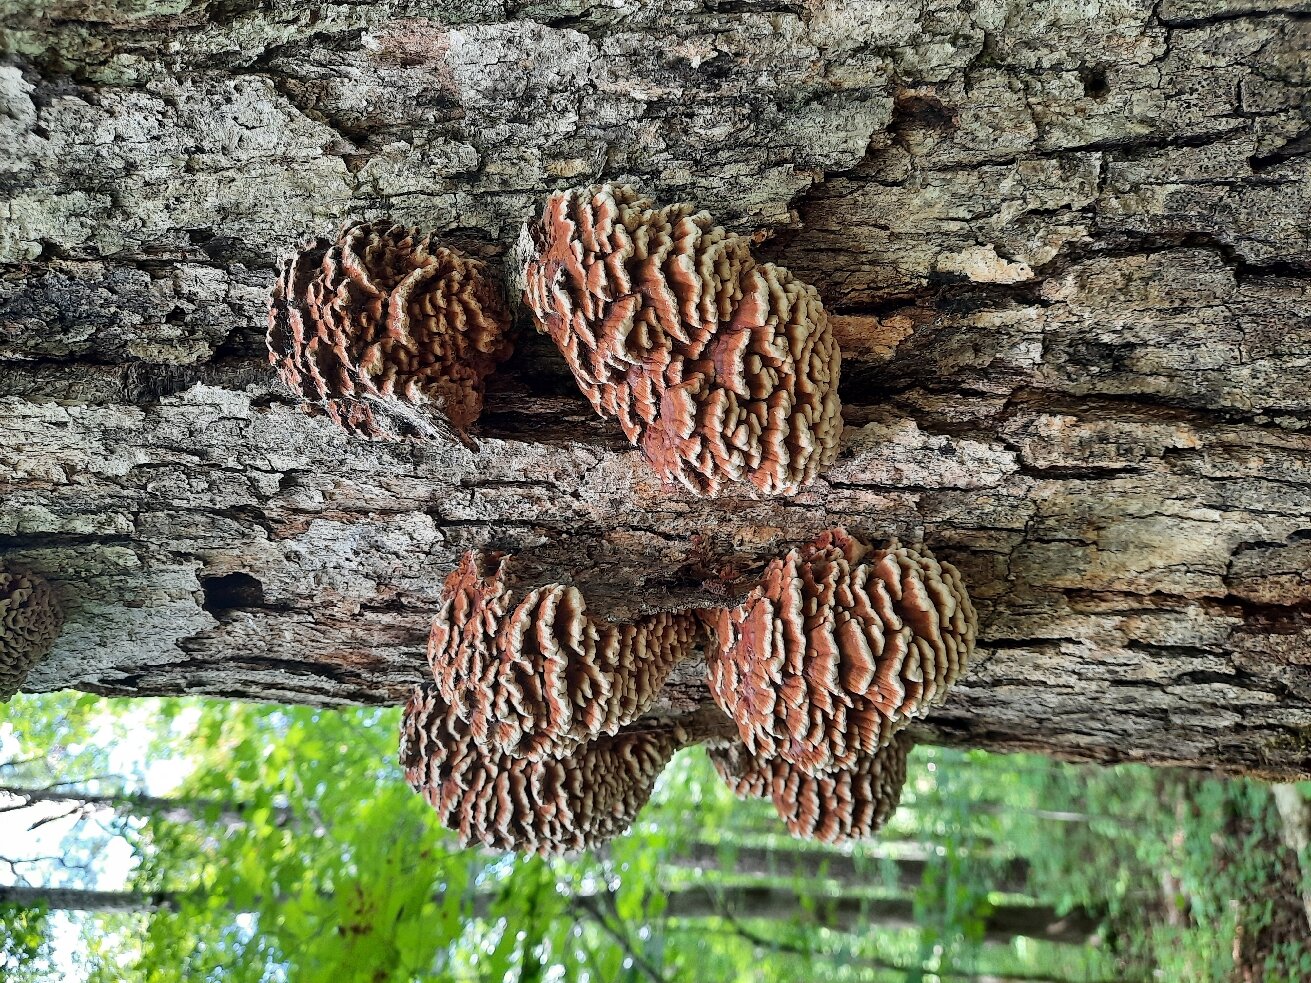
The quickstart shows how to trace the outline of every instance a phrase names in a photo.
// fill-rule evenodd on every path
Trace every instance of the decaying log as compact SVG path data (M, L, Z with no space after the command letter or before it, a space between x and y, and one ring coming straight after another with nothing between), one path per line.
M424 667L424 640L442 579L467 547L514 550L536 581L574 580L603 614L716 603L746 589L769 559L837 522L868 538L922 542L961 569L981 615L980 652L950 701L914 731L923 739L1102 761L1138 760L1294 777L1311 771L1311 137L1311 4L1303 0L1139 0L898 4L871 0L746 0L344 3L8 0L0 81L0 553L54 581L69 618L55 652L27 685L120 694L199 693L328 704L402 702ZM507 250L550 190L602 180L630 183L660 201L694 201L820 290L843 348L844 447L837 463L797 497L700 500L660 487L637 452L583 401L557 352L518 315L519 351L491 381L475 450L452 443L367 444L304 412L268 366L262 347L265 301L279 253L348 219L387 218L433 230L509 279ZM666 688L661 713L708 704L702 666L686 663Z

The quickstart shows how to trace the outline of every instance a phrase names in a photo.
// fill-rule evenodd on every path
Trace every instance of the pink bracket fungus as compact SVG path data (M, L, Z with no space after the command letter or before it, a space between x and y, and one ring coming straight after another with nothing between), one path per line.
M813 776L780 758L759 759L740 744L709 750L711 761L728 786L740 797L769 797L792 835L832 843L870 836L883 827L896 809L905 783L907 755L913 743L903 730L874 754L861 755L848 767Z
M406 419L411 429L436 430L404 407L434 402L441 408L457 432L463 434L481 413L486 377L511 354L508 313L499 288L480 261L439 245L436 237L384 222L347 225L334 243L319 237L285 262L271 294L267 340L271 360L286 383L309 401L321 404L333 420L349 431L380 440L397 435L385 422L388 414Z
M6 702L18 692L33 667L49 654L62 626L63 618L57 599L49 584L40 575L0 565L0 702Z
M529 758L567 754L580 744L617 731L645 713L674 667L689 656L703 627L695 614L659 613L644 616L632 624L614 624L589 614L586 601L577 587L554 584L515 596L506 581L506 559L468 552L444 584L441 605L433 620L428 651L429 662L441 696L468 725L474 739L504 753Z
M682 203L660 208L627 186L603 186L553 193L540 220L526 230L525 301L541 331L548 333L569 363L580 388L600 414L613 417L662 478L701 495L717 495L730 482L747 481L766 494L794 494L836 457L842 426L838 387L841 355L817 291L782 268L754 261L748 239L715 226L709 214Z
M602 737L576 748L571 755L533 760L503 754L475 739L467 722L448 706L433 684L423 683L415 689L404 711L400 746L400 762L410 785L436 810L444 826L457 832L463 844L546 855L590 848L626 831L649 797L655 781L676 750L690 739L680 727L649 728Z
M849 767L886 744L907 719L921 715L941 700L966 666L976 640L977 616L957 570L927 553L896 545L873 551L838 528L768 564L761 582L738 607L721 610L708 666L710 688L717 703L733 719L748 750L761 759L780 758L811 775Z

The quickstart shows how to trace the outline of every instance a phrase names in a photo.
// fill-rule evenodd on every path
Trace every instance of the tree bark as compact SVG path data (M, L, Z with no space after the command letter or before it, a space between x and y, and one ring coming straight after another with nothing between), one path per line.
M400 702L422 671L424 636L441 580L463 549L488 545L522 554L528 579L573 578L609 612L717 601L786 547L835 522L872 536L921 540L963 569L984 621L971 676L918 734L928 740L1099 761L1147 761L1298 778L1311 770L1311 134L1306 117L1311 9L1306 0L1116 0L1096 5L987 0L910 5L856 0L691 0L670 4L413 0L404 4L7 0L0 72L0 401L0 552L56 581L70 617L57 649L28 687L133 695L192 693L324 704ZM301 411L262 357L262 312L276 254L346 218L385 216L439 230L502 269L508 246L549 189L600 179L632 182L663 201L693 200L820 289L843 343L844 454L822 479L793 499L696 500L657 485L637 454L581 400L556 353L519 318L519 352L494 383L477 446L364 443ZM675 676L658 712L680 712L708 701L699 663Z

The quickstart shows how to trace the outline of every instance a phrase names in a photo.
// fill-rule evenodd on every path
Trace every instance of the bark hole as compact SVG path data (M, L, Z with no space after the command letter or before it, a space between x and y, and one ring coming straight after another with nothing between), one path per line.
M262 583L256 578L243 572L235 572L227 575L201 577L201 586L204 597L202 606L205 611L216 614L237 608L262 606L264 600Z
M891 129L898 133L909 130L945 132L955 129L957 124L954 114L950 108L934 95L923 92L901 92L895 97Z
M1105 99L1109 92L1109 86L1105 66L1094 66L1081 70L1080 75L1085 96L1099 100Z

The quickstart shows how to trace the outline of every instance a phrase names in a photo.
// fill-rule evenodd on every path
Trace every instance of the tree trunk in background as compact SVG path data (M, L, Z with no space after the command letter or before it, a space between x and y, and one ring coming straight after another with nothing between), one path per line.
M866 932L873 924L893 928L915 927L914 902L908 898L863 898L846 895L822 899L806 898L808 908L798 894L786 888L732 886L721 889L686 887L669 890L665 895L666 905L658 918L703 919L730 916L745 919L798 923L840 931ZM1059 944L1085 945L1093 938L1100 922L1082 909L1060 916L1049 906L1000 903L984 915L984 939L989 942L1008 944L1018 937L1036 938ZM32 908L43 904L52 909L91 911L144 912L177 908L189 900L200 900L201 894L123 892L0 885L0 903ZM486 917L497 892L484 889L473 897L474 916ZM571 896L571 903L579 913L593 912L592 902L604 895L585 893Z
M706 918L730 916L746 920L769 920L798 923L836 931L865 932L873 925L889 928L906 928L919 926L912 898L871 898L843 894L822 898L807 897L805 905L797 893L785 887L741 886L685 887L667 892L664 918ZM1101 921L1079 908L1063 916L1048 905L996 904L982 917L984 940L995 943L1010 943L1017 937L1033 938L1061 944L1086 945L1093 939Z
M32 887L16 885L0 885L0 904L29 908L43 905L52 910L67 910L105 912L149 912L177 907L183 896L165 893L156 894L127 891L103 891L50 887Z
M797 881L840 881L839 888L891 886L912 892L922 885L930 862L926 856L913 857L881 855L869 849L860 857L828 849L822 851L797 848L792 844L763 846L713 843L694 841L671 851L665 862L676 867L696 866L708 870L722 870L742 876L779 878L795 888ZM988 891L1022 895L1028 886L1030 863L1022 857L997 861L995 870L986 876Z
M0 68L0 361L0 551L55 580L70 612L65 635L29 687L130 695L192 693L325 704L400 702L422 670L425 631L442 578L465 548L489 545L523 554L529 579L574 578L607 610L714 601L726 570L740 589L771 555L835 522L872 536L921 540L962 568L984 619L980 652L967 682L917 733L928 740L1089 760L1173 763L1291 777L1308 773L1311 729L1311 166L1311 3L1306 0L1107 0L1103 2L772 0L344 3L10 0L0 3L8 67ZM495 382L475 452L456 445L367 444L301 412L263 357L264 302L276 254L346 218L385 216L435 229L497 264L548 190L601 178L631 182L663 201L694 200L821 290L844 347L845 450L837 465L796 499L699 501L661 488L615 428L590 412L554 351L520 318L520 351ZM659 712L680 712L708 701L700 666L677 673Z

